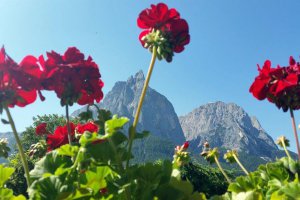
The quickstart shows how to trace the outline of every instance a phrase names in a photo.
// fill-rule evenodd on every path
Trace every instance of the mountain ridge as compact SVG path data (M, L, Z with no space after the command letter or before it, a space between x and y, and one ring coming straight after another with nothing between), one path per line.
M254 117L250 117L243 108L234 103L226 103L219 101L213 103L209 103L196 108L186 115L178 117L187 140L192 142L194 146L199 147L207 140L212 146L221 147L228 149L234 149L255 155L265 157L273 158L270 152L279 150L271 137L265 131L261 126L258 120Z

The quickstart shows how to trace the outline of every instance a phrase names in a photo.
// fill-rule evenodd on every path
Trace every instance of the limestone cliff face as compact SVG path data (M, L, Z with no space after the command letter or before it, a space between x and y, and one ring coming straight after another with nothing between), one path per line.
M200 149L206 139L212 147L221 147L227 149L235 149L239 151L243 151L249 154L263 157L274 158L274 152L279 151L273 140L263 129L258 121L255 117L251 117L240 107L233 103L216 102L207 104L195 109L186 115L179 118L183 130L187 141L190 141L193 147Z
M169 140L175 144L182 144L185 139L179 121L172 104L168 100L167 98L153 89L152 88L148 88L140 116L138 127L137 126L138 130L146 130L150 131L153 135ZM103 101L99 105L101 108L110 110L113 114L117 114L120 116L126 116L133 122L134 117L142 89L145 78L143 73L144 72L140 71L134 75L136 76L132 76L126 81L121 81L116 83L112 89L105 97ZM85 110L85 108L79 110L74 112L72 115L77 115L83 110Z

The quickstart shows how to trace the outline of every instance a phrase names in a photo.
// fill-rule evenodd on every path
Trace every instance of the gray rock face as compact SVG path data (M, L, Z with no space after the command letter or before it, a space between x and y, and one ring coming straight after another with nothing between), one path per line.
M279 151L273 140L263 129L255 117L251 117L240 107L233 103L215 102L217 103L210 103L199 107L186 115L179 118L183 130L186 138L194 148L198 148L199 153L202 149L202 145L206 140L210 143L211 147L221 147L227 149L235 149L253 155L263 157L274 158L274 152Z
M152 135L158 136L171 141L175 144L182 144L185 139L180 125L179 120L172 105L167 98L151 88L148 88L140 116L139 123L137 127L138 130L146 130L150 131ZM138 103L145 79L142 71L139 71L135 76L131 76L126 82L124 81L117 82L109 93L105 97L103 101L99 105L101 108L109 110L114 114L118 114L120 116L127 116L131 121L131 125L133 122L134 116L137 109ZM72 115L77 115L87 108L84 108L74 112Z

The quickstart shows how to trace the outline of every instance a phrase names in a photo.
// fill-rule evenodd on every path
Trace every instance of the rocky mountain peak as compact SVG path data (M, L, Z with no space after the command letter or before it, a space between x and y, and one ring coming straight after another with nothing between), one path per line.
M172 105L167 98L153 89L152 88L148 88L140 116L139 123L137 129L141 131L146 130L150 131L154 135L169 140L175 144L182 144L185 140L184 135L180 125L179 120ZM117 114L120 116L127 116L133 123L134 116L136 112L138 103L141 93L145 78L143 73L141 70L134 75L128 78L126 82L124 81L117 82L112 89L105 97L101 104L99 104L100 107L106 109L110 110L113 114ZM82 111L78 110L80 111L75 111L74 115L78 114Z
M127 85L131 88L135 90L140 89L142 89L145 79L144 74L142 70L138 71L134 76L130 76L127 81L126 84Z
M184 116L180 116L180 122L187 140L191 142L194 146L194 148L199 148L206 140L210 143L212 147L221 147L227 149L235 149L256 155L263 156L272 157L271 152L278 149L273 140L261 127L258 121L255 117L251 117L239 106L233 103L226 103L218 101L219 102L210 103L201 106Z

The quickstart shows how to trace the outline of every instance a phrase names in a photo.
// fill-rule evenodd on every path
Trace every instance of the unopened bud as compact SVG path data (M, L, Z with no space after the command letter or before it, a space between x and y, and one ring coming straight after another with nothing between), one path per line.
M187 140L182 146L183 149L187 149L189 146L189 142Z

